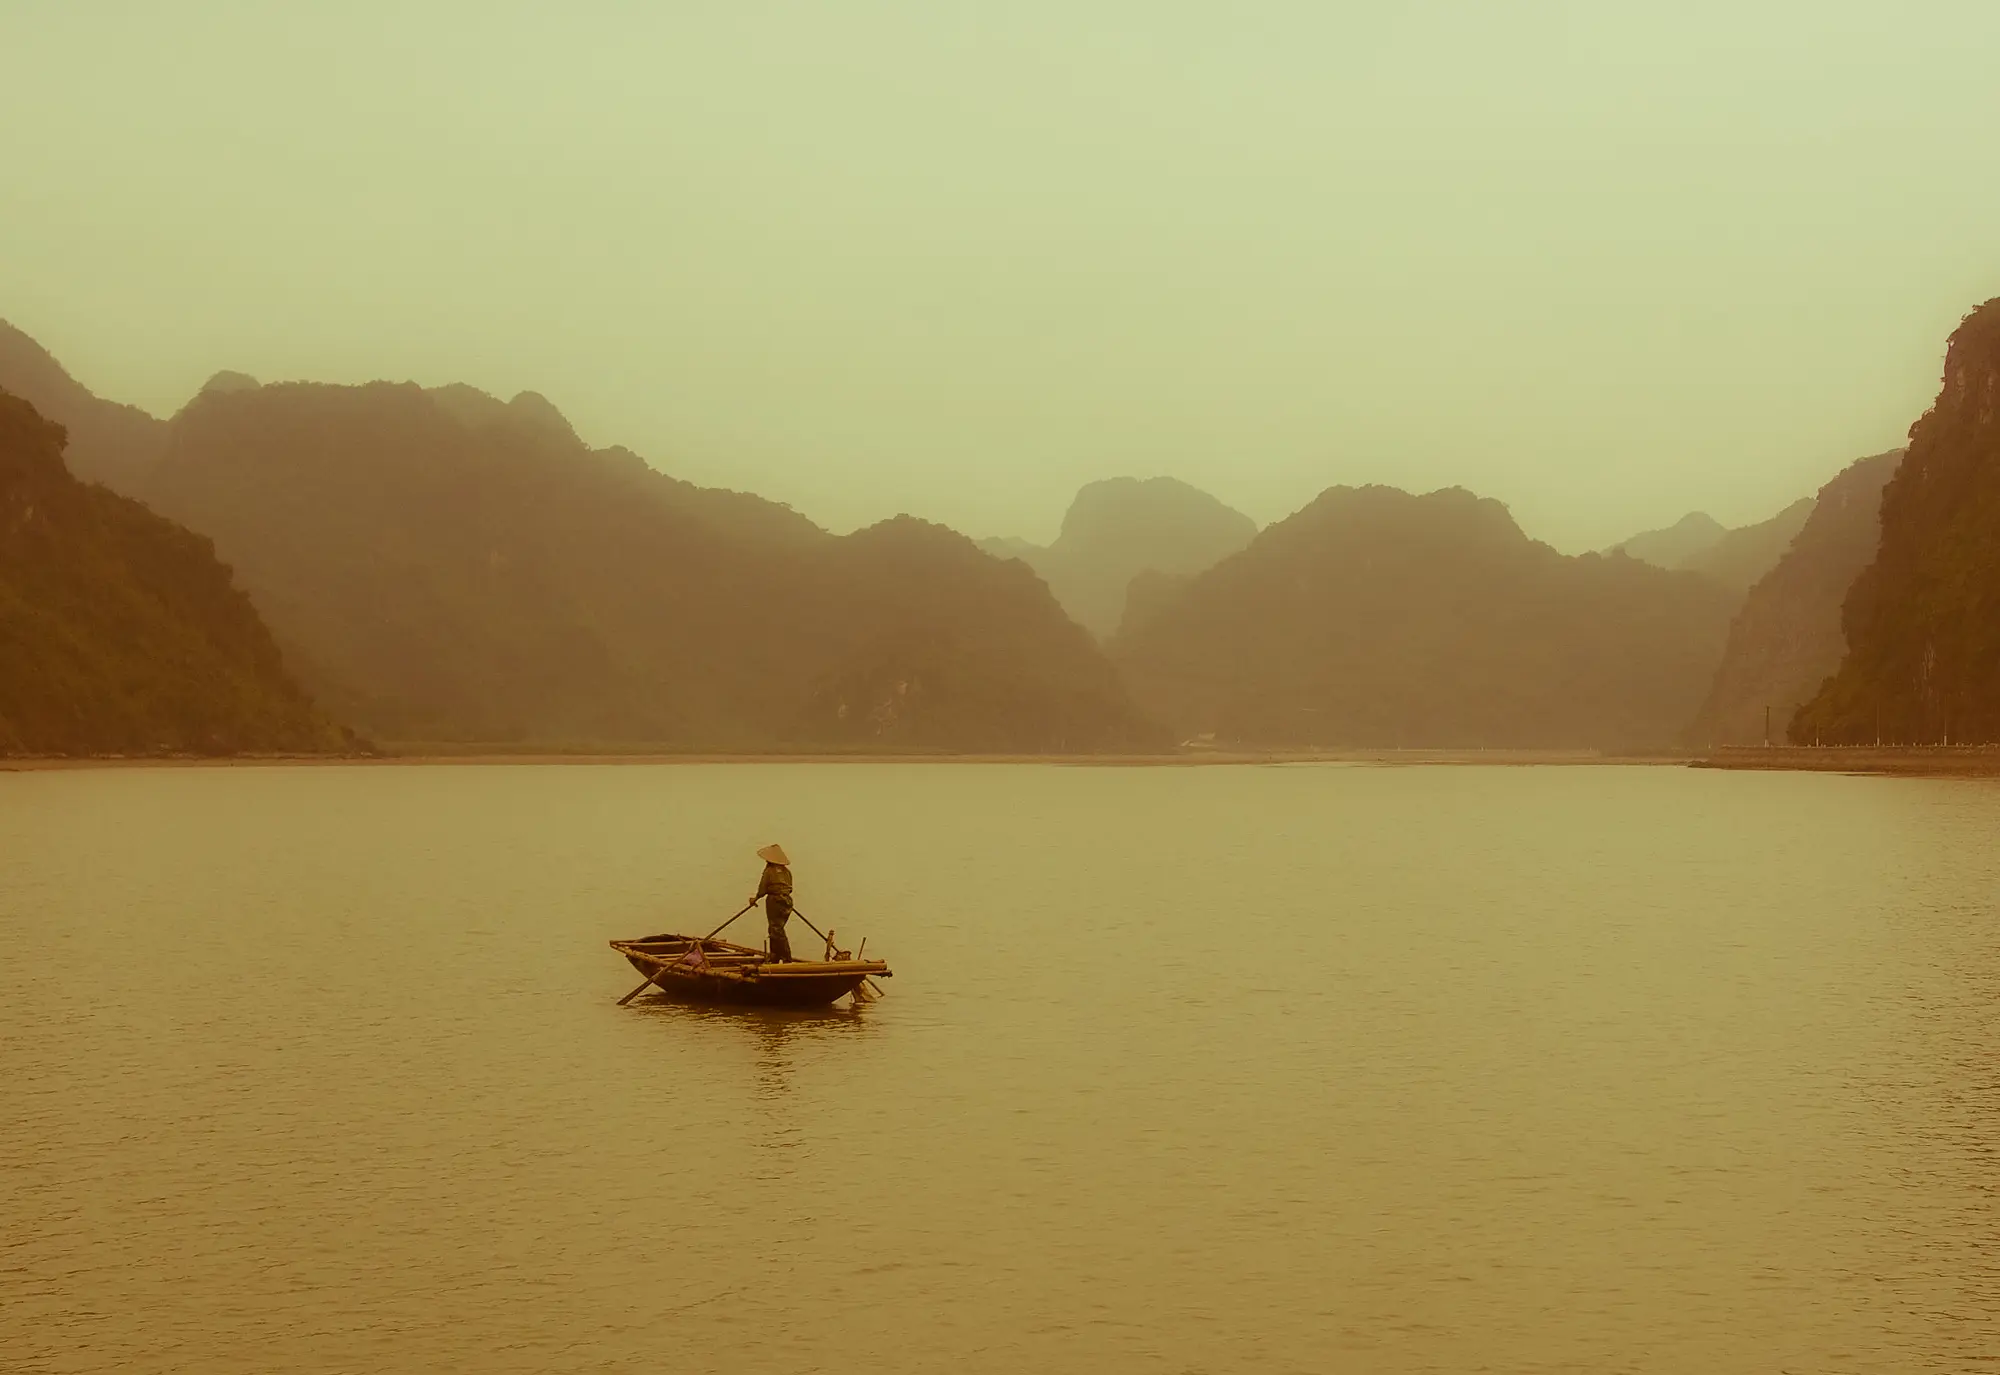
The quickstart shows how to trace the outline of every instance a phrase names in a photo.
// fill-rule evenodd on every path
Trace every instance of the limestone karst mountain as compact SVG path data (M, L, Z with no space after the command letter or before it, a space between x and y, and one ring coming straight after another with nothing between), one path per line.
M1702 511L1689 514L1673 526L1635 536L1604 551L1608 554L1621 553L1662 568L1695 571L1742 595L1776 564L1812 512L1814 497L1801 498L1767 520L1736 528L1725 527Z
M659 472L625 448L588 448L554 405L531 391L504 402L468 386L262 384L241 373L220 373L168 423L93 396L24 334L0 334L0 380L25 377L69 421L98 436L94 475L212 539L273 629L289 663L334 714L384 740L711 749L856 748L1042 752L1156 747L1164 737L1134 710L1108 661L1028 569L994 562L960 535L904 519L838 539L782 504L744 493L700 488Z
M0 754L126 754L338 751L354 744L318 710L288 674L268 631L208 542L133 501L77 479L63 462L64 432L21 399L0 391Z
M1605 553L1624 553L1630 557L1665 569L1678 569L1710 550L1727 535L1727 529L1706 512L1692 512L1670 527L1643 532L1607 549Z
M1769 519L1750 525L1726 530L1721 538L1679 566L1711 578L1739 595L1745 594L1778 563L1808 520L1817 501L1814 495L1800 498Z
M1908 452L1883 490L1876 554L1848 591L1842 618L1847 650L1835 675L1800 709L1789 730L1799 743L1984 743L2000 740L2000 298L1968 314L1949 340L1941 389L1933 407L1912 427Z
M1256 523L1206 493L1172 478L1137 479L1126 477L1094 482L1081 489L1067 512L1057 541L1043 548L1015 538L983 540L982 548L1000 558L1019 558L1035 569L1073 618L1103 640L1116 632L1125 614L1128 592L1135 578L1146 572L1182 577L1198 573L1245 546L1256 533Z
M1568 559L1526 538L1499 505L1464 494L1335 489L1260 537L1250 519L1176 480L1112 479L1081 490L1054 545L964 538L907 518L837 538L777 501L673 480L626 449L588 447L554 405L531 391L505 401L466 386L266 384L221 372L170 422L94 397L26 336L0 327L0 382L19 378L78 430L91 474L213 540L284 650L285 662L333 716L383 740L712 749L890 749L1025 752L1151 748L1166 738L1148 719L1252 744L1651 745L1675 739L1692 716L1699 741L1747 739L1767 700L1781 712L1827 671L1831 593L1870 536L1851 516L1876 459L1763 523L1729 531L1702 514L1621 544L1619 554ZM1719 671L1723 620L1744 606Z
M1809 516L1777 564L1752 587L1731 626L1722 661L1708 695L1689 730L1689 742L1699 746L1761 744L1768 738L1781 741L1795 712L1839 666L1845 648L1840 609L1855 578L1873 557L1878 542L1881 493L1903 456L1902 449L1858 460L1826 485L1810 503Z
M545 399L527 392L506 403L463 386L433 390L385 383L356 387L290 384L207 390L178 415L145 493L163 511L212 536L269 619L307 682L344 718L388 741L479 741L757 751L788 746L1037 751L1131 748L1158 738L1134 711L1108 662L1026 569L993 562L960 535L903 521L838 539L778 502L677 482L623 449L590 450Z
M795 623L802 661L817 665L812 692L786 736L807 743L846 747L868 744L923 750L972 750L991 753L1068 752L1089 749L1162 749L1171 743L1163 731L1138 716L1115 669L1086 631L1064 617L1041 582L1019 563L994 560L954 530L901 516L830 543L816 564L820 606L804 605Z
M1720 655L1733 598L1712 580L1622 557L1565 556L1524 536L1502 504L1455 488L1419 497L1385 487L1336 488L1262 533L1243 551L1192 579L1112 645L1141 705L1182 734L1257 745L1352 747L1642 747L1674 740L1701 699Z

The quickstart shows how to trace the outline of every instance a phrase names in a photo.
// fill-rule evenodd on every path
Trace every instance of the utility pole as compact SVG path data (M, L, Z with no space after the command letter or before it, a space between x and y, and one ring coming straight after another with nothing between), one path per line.
M1771 706L1767 704L1764 710L1764 730L1763 747L1767 749L1771 748Z

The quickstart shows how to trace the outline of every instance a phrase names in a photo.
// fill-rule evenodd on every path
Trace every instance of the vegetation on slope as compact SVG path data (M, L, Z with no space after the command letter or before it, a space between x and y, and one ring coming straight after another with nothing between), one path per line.
M146 493L163 510L214 538L324 701L386 740L604 744L716 750L796 747L1072 750L1126 748L1151 737L1101 655L1025 569L991 561L960 536L902 521L839 540L776 502L678 483L623 450L589 450L547 402L529 393L505 403L472 390L378 383L360 388L294 384L204 393L179 416Z
M286 674L277 646L207 541L108 490L76 480L63 463L64 432L19 398L0 392L0 754L92 754L306 752L338 750L348 743Z
M803 741L842 745L882 744L904 748L1012 752L1063 751L1082 748L1154 749L1169 743L1164 733L1139 718L1115 670L1085 630L1065 617L1044 585L1022 564L991 559L965 537L943 527L902 516L840 540L825 558L820 583L824 610L803 619L799 631L807 662L826 663L792 733Z
M1849 591L1842 615L1848 651L1836 675L1797 713L1789 734L1799 743L1982 743L2000 740L2000 298L1971 313L1951 337L1938 401L1912 428L1907 455L1883 491L1877 554Z
M1623 556L1570 558L1525 537L1502 504L1455 489L1418 496L1387 488L1332 488L1298 514L1265 530L1249 547L1195 578L1116 641L1112 649L1142 705L1185 735L1213 733L1221 740L1265 745L1396 747L1631 747L1674 740L1700 699L1719 656L1732 598L1699 575L1669 572Z

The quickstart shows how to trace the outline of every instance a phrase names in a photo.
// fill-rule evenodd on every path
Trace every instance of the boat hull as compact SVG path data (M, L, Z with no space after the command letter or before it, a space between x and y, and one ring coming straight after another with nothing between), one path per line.
M792 1007L824 1006L853 993L870 974L862 972L780 977L747 977L737 981L668 969L654 978L654 987L660 994L685 1001ZM655 969L628 955L628 960L642 977L653 976Z
M867 979L891 977L887 965L879 961L771 962L761 951L711 940L700 943L702 956L695 964L687 960L697 944L691 937L656 937L634 942L615 941L610 943L662 996L690 1002L798 1008L823 1007L854 993Z

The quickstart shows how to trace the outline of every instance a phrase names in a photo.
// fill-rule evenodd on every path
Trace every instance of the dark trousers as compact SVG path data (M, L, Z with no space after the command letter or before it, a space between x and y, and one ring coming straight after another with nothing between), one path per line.
M788 938L786 927L791 911L791 903L786 899L774 894L766 898L767 925L770 957L773 962L791 962L793 957Z

